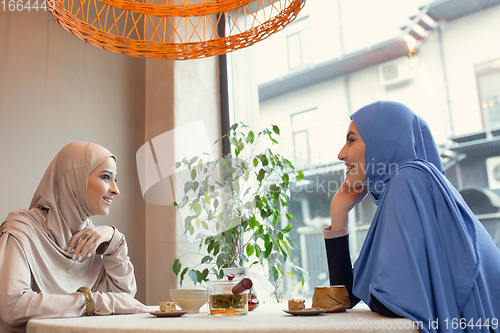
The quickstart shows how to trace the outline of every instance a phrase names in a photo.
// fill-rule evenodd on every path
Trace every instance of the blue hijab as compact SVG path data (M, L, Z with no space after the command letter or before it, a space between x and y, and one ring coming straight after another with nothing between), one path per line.
M371 195L378 207L359 256L354 265L353 293L369 305L371 294L390 310L399 316L409 318L420 324L424 332L460 332L460 319L465 318L467 326L465 331L489 332L489 326L497 333L500 316L500 253L487 232L468 207L458 192L446 178L438 150L427 124L407 107L397 102L380 101L361 108L351 117L365 143L366 181Z

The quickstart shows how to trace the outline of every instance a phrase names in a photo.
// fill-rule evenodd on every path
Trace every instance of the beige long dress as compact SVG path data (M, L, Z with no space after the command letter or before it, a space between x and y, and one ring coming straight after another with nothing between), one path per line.
M129 259L125 237L116 229L110 242L101 244L95 254L80 261L71 259L73 254L66 250L72 235L87 226L94 226L88 217L93 215L89 207L87 196L88 175L107 158L115 158L107 149L92 143L74 142L64 147L56 156L46 171L34 196L29 210L22 210L11 213L0 227L0 332L21 332L25 330L27 321L33 318L50 318L82 316L86 309L84 294L76 291L79 287L85 286L92 290L96 305L94 314L101 315L136 313L136 306L134 300L136 285L133 266Z

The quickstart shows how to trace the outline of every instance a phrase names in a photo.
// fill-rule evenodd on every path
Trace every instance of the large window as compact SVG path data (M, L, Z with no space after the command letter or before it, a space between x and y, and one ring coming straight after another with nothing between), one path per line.
M351 114L364 105L379 100L394 100L406 104L428 123L443 157L447 177L459 191L496 243L500 247L500 183L498 175L500 168L500 43L492 43L500 30L500 4L479 8L474 0L466 0L460 3L419 0L396 1L392 0L315 0L307 2L305 11L283 31L258 44L246 55L236 52L233 57L240 57L241 69L233 66L233 79L247 82L235 86L233 101L246 101L235 107L235 122L249 117L255 126L279 125L281 129L280 148L305 174L304 181L294 189L288 210L294 217L292 235L296 245L293 250L294 259L309 271L311 278L303 289L297 280L288 281L284 289L284 297L309 297L315 285L328 284L324 244L321 228L330 221L329 210L331 200L344 178L344 167L337 156L344 143ZM351 257L355 261L377 208L368 196L349 214ZM414 67L409 67L410 61L402 26L410 35L416 24L425 30L417 44L417 54L412 54ZM409 75L390 84L380 78L379 68L386 68L391 63ZM249 96L257 90L257 94L250 109ZM254 71L248 69L248 64L255 63ZM252 109L251 113L237 113Z

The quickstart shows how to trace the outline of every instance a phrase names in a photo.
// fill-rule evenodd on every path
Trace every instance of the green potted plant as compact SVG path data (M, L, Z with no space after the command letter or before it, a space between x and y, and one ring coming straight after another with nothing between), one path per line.
M303 180L303 171L297 171L289 160L273 151L268 147L279 144L276 138L280 133L280 128L275 125L256 134L244 123L236 123L231 126L227 134L217 140L227 139L231 147L231 153L213 161L207 160L207 156L195 156L176 163L176 167L186 169L191 175L184 185L184 198L173 204L183 211L185 234L190 238L196 237L200 241L198 251L200 258L196 265L183 267L180 258L176 258L172 265L173 272L180 277L180 285L187 274L195 284L207 281L210 273L220 280L224 275L223 268L261 265L266 268L267 277L273 284L276 292L286 275L294 276L293 271L304 271L290 258L292 241L288 235L292 228L290 221L293 216L283 211L288 206L290 193L290 182Z

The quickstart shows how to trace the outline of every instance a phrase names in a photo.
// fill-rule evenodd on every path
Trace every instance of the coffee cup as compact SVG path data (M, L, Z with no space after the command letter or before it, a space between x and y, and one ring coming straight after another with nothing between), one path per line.
M315 287L312 302L312 307L318 308L327 309L327 312L342 312L350 307L350 303L349 296L347 290L344 285L336 285L338 286L320 287Z

